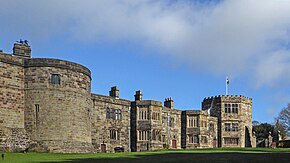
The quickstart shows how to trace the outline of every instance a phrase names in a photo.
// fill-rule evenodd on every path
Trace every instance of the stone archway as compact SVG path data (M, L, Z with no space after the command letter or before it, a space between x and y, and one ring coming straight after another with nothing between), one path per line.
M245 127L245 147L252 147L251 142L250 134L249 131L248 127Z

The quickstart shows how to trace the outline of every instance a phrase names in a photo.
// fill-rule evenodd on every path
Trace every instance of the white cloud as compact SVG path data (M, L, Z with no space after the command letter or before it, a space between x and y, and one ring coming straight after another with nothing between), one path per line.
M156 52L168 56L174 60L181 60L197 68L221 75L228 74L232 76L248 76L259 86L269 85L273 86L279 84L282 80L289 84L290 80L289 70L290 66L289 48L290 36L290 1L256 0L224 1L217 3L201 4L197 2L187 1L180 2L144 0L85 0L81 1L73 0L54 0L48 1L42 0L36 1L30 0L24 1L20 0L8 1L2 0L0 4L1 21L7 26L1 26L5 32L14 31L26 33L40 39L65 32L72 38L82 41L117 41L130 40L138 42L146 47L154 48Z

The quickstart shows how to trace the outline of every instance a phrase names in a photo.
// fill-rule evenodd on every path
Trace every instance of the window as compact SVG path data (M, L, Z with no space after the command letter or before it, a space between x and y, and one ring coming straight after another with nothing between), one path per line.
M165 142L166 142L166 136L164 135L162 135L162 141Z
M37 129L38 124L39 110L39 104L35 104L35 126Z
M224 104L225 109L225 113L231 113L231 104Z
M214 130L214 124L212 123L210 123L209 128L209 129L212 133Z
M238 114L238 104L232 104L232 113Z
M153 130L152 133L152 140L159 140L160 142L160 131L158 130Z
M58 85L60 85L60 75L58 74L52 74L51 77L51 84Z
M174 127L174 118L171 118L170 116L169 125L170 127Z
M139 133L139 140L149 140L149 136L147 135L149 135L149 131L146 131L142 130L144 131L140 130Z
M121 111L120 109L116 109L115 112L115 120L122 120L122 116Z
M107 108L106 113L106 119L118 120L122 120L122 114L120 109L115 109Z
M237 132L238 130L238 128L239 124L237 123L232 123L232 131Z
M239 138L224 138L224 144L227 144L238 145L239 142Z
M225 131L231 131L231 124L229 123L225 123Z
M198 127L198 117L196 116L192 116L194 117L188 117L188 127Z
M160 120L160 114L157 112L153 112L152 115L152 119L155 120Z
M199 140L198 135L189 135L189 143L199 143Z
M163 124L167 122L167 120L166 116L162 116L162 122Z
M207 127L207 124L205 120L201 120L201 124L200 127Z
M110 130L110 139L117 140L119 140L119 136L118 131L114 130Z
M149 109L145 108L139 108L139 120L148 120L148 111L147 110Z

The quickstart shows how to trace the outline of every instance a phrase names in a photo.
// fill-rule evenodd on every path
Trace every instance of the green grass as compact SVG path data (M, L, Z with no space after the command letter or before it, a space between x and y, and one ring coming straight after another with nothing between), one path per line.
M137 163L144 162L148 163L161 162L176 162L180 163L191 162L236 162L263 162L261 163L270 162L277 162L281 163L286 162L290 163L290 149L285 149L279 148L275 149L267 148L219 148L217 149L203 149L181 150L163 150L148 152L119 153L107 153L85 154L64 154L42 153L5 153L5 159L4 161L0 159L0 163L5 162L9 163L44 162L77 162L81 163L94 162L100 163L105 162L132 163L139 162Z

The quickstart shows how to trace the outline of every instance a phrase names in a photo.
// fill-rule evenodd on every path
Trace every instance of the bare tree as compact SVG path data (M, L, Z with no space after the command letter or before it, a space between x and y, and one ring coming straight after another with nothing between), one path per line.
M277 120L280 121L278 122L282 124L288 136L290 136L290 102L287 107L283 108L280 112L277 118Z

